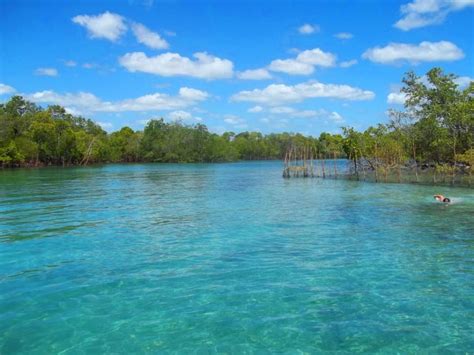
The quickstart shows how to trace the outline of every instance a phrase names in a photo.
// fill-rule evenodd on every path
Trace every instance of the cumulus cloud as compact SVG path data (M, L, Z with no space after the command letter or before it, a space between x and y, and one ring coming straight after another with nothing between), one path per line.
M353 34L348 32L341 32L334 35L334 37L335 37L342 40L346 40L351 39L353 38Z
M35 75L44 76L49 76L54 77L58 75L58 73L57 69L53 68L39 68L35 70Z
M125 19L121 16L117 14L111 13L107 11L102 14L94 16L88 15L79 15L72 18L72 21L77 24L86 28L90 37L93 38L101 38L109 40L114 42L118 40L127 30Z
M372 100L376 95L371 91L365 90L347 85L329 84L325 84L318 82L312 81L299 84L293 86L281 84L272 84L263 89L257 89L246 91L241 91L231 97L232 101L254 102L260 104L272 106L277 106L288 103L295 103L303 101L307 99L316 98L330 98L346 100Z
M128 53L119 58L119 63L128 70L132 72L143 72L167 77L174 76L187 76L205 79L218 79L229 78L233 76L233 63L229 60L216 57L203 52L194 53L195 60L182 56L177 53L166 53L152 57L148 57L144 52L134 52Z
M336 56L330 52L325 52L318 48L302 51L294 50L297 54L296 58L280 59L275 59L266 67L257 69L247 70L237 73L237 78L244 80L260 80L271 79L272 76L269 71L285 73L291 75L307 75L312 74L317 66L324 67L330 67L336 65Z
M262 80L271 79L272 77L268 70L263 68L259 68L261 69L246 70L242 72L237 73L237 77L240 79L245 80Z
M0 84L0 95L11 94L15 92L17 91L12 87L8 85L1 83Z
M135 98L122 100L113 102L109 101L104 101L91 93L84 92L60 94L53 91L43 91L25 95L25 98L36 103L55 104L60 104L75 112L121 112L144 111L177 110L192 106L208 98L208 93L195 89L183 87L176 96L160 93L149 94Z
M273 107L269 109L269 113L277 115L283 115L289 118L295 118L322 119L320 118L328 119L335 122L339 123L344 122L343 118L339 113L335 112L328 111L324 109L312 110L299 110L292 107L286 106L276 106L278 107Z
M247 127L248 126L245 120L235 115L227 114L225 115L224 116L224 122L233 126L236 128L238 128L242 129Z
M314 66L306 63L302 63L294 59L284 59L286 60L276 59L278 60L273 60L270 64L268 68L272 71L279 72L283 72L287 74L294 75L308 75L314 73Z
M321 111L309 110L298 110L294 108L286 106L276 106L278 107L273 107L269 109L269 112L273 114L281 115L285 115L286 117L301 118L307 118L316 117L321 114Z
M97 122L98 125L102 127L102 128L106 130L109 129L113 128L113 124L110 122Z
M387 97L387 103L392 104L397 104L402 105L405 103L406 99L406 95L405 93L397 92L391 92Z
M192 114L186 111L178 110L180 111L173 111L168 114L168 117L173 120L188 120L192 118Z
M459 11L465 8L474 6L474 0L415 0L400 7L400 10L402 14L402 18L394 24L394 27L398 28L404 31L408 31L412 29L443 23L449 13L456 11Z
M458 60L464 57L463 51L454 44L448 41L432 42L424 41L417 45L402 43L391 43L384 47L377 47L368 49L362 56L363 58L368 59L374 62L385 64L393 64L403 62L417 63L421 62L442 61L451 61Z
M471 82L474 82L474 78L473 78L466 76L460 76L462 77L457 77L454 81L458 86L459 88L463 89L470 85Z
M270 108L269 112L271 113L278 114L287 114L292 113L296 111L294 108L286 106L279 106L271 108Z
M304 24L298 28L299 33L305 35L314 34L312 33L318 32L320 31L320 27L318 25Z
M190 121L201 122L203 118L198 117L194 117L190 112L181 110L176 110L178 111L173 111L168 114L169 119L173 120L174 121Z
M143 25L139 23L132 23L132 30L138 42L143 44L153 49L167 49L169 46L168 42L164 39L157 33L153 32Z
M72 60L68 60L64 62L64 65L68 67L75 67L77 64L78 63Z
M329 67L334 66L336 61L336 57L333 53L325 52L318 48L314 48L316 49L306 50L299 53L296 58L297 61L315 66Z
M354 59L352 60L351 60L340 62L340 67L345 68L347 68L357 64L358 62L358 61Z
M144 119L136 121L138 124L146 126L152 119L152 118L148 119Z
M344 119L339 113L335 112L331 112L328 118L337 123L341 123L344 122Z
M58 104L68 107L83 108L89 108L92 110L101 107L102 103L101 100L94 95L90 93L84 92L60 94L50 90L46 90L44 91L36 92L32 94L28 94L24 95L26 99L37 103Z
M186 87L182 87L179 91L179 95L180 97L190 101L202 101L206 100L209 96L207 92L196 89Z
M118 41L123 34L128 30L128 25L129 25L137 41L153 49L167 49L169 46L168 42L157 33L152 31L142 24L140 23L129 21L127 26L127 20L122 16L107 11L105 13L93 16L89 15L83 15L75 16L72 20L73 22L86 28L90 37L93 38L102 38L114 42Z
M251 107L253 108L248 109L248 112L253 113L258 113L263 111L263 108L262 107L257 105L258 106Z
M277 72L282 72L293 75L308 75L313 73L316 66L327 67L335 66L336 60L336 56L330 52L325 52L318 48L316 48L299 52L295 59L277 59L271 62L267 69Z

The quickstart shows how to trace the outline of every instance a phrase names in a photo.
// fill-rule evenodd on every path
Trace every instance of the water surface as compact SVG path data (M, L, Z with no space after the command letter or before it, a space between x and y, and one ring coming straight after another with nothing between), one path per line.
M180 353L351 352L412 353L464 353L474 351L474 189L469 189L314 179L281 179L281 165L275 161L208 165L112 165L82 168L56 168L0 171L0 354L25 353L46 354L175 352ZM446 206L435 202L431 196L440 192L452 198L453 204Z

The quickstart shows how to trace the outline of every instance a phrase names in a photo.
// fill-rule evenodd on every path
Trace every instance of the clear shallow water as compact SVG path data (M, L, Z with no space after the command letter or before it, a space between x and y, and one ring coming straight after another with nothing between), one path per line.
M281 164L272 161L215 165L109 165L104 167L0 171L0 354L27 353L49 354L156 352L203 353L301 352L462 353L474 351L474 189L363 183L341 180L299 179L281 179ZM454 203L448 206L436 203L431 196L437 192L453 198Z

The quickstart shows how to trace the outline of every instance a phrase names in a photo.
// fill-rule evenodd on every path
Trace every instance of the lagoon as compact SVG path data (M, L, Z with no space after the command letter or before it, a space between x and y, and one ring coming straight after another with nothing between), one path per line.
M281 162L242 162L226 164L132 164L69 168L20 169L0 171L0 353L70 354L93 353L246 353L297 352L466 353L474 350L474 189L395 184L379 184L344 180L302 179L283 179ZM432 197L436 192L452 197L453 203L447 206L435 202Z

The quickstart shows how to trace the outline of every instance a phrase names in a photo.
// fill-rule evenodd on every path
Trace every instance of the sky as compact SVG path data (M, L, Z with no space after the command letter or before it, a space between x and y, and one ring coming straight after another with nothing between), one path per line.
M0 0L0 102L5 102L13 95L20 95L44 107L51 104L63 105L70 113L93 119L109 132L128 126L141 131L150 119L163 117L168 121L178 120L186 124L204 123L212 132L221 133L226 131L295 132L316 136L323 132L338 133L344 125L360 129L388 121L387 109L403 109L402 76L411 69L421 76L435 66L458 76L457 82L462 89L474 78L474 0L352 1L332 0L299 1L229 0L224 1L186 0L71 1L49 0Z

